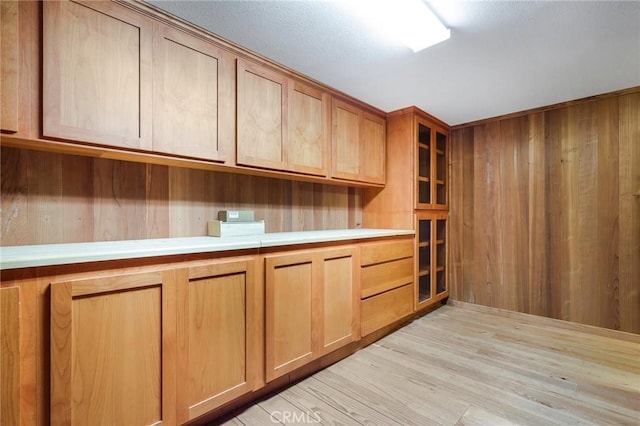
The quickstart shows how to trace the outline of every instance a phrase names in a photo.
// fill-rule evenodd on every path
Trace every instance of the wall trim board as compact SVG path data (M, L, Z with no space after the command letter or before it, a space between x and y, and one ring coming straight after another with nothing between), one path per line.
M633 87L583 98L549 105L511 113L470 122L458 124L451 127L451 131L487 124L492 122L510 119L530 115L541 112L545 112L591 102L599 101L604 99L626 95L627 94L640 93L640 86Z

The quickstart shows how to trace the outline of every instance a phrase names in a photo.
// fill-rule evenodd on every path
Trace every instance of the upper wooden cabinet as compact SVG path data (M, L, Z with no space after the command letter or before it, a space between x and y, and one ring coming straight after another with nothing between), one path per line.
M235 70L234 57L227 52L204 40L165 25L156 23L154 29L153 54L153 151L224 162L232 158L235 138Z
M0 52L2 59L0 63L0 77L2 82L0 86L2 89L0 97L0 131L4 133L16 133L18 129L18 43L18 9L19 3L16 1L2 1L0 4L0 15L2 18L0 22Z
M285 148L285 157L290 171L320 176L327 176L328 172L330 121L330 106L329 95L320 89L292 80L289 86L288 109L288 140Z
M239 59L237 67L237 164L321 176L327 176L328 128L328 95L318 89L300 83L280 73L254 63Z
M145 17L113 2L89 2L56 1L43 3L43 136L138 149L151 149L151 68L152 22Z
M385 148L386 144L385 125L385 119L369 113L349 103L334 98L332 104L332 177L340 179L378 184L385 184Z
M163 15L143 2L62 0L42 2L42 35L40 31L39 7L29 8L18 2L18 23L15 2L3 2L2 41L2 108L8 112L2 115L1 131L15 136L3 136L3 142L16 147L47 149L60 152L224 171L357 186L382 186L385 182L385 119L382 113L301 75L269 62L201 30ZM42 38L42 82L40 86L40 42ZM32 51L36 53L15 59L16 54ZM18 98L18 87L31 92ZM16 73L17 65L28 69L28 73Z
M448 205L448 184L447 179L448 169L447 146L448 132L442 127L423 117L416 116L414 125L416 158L415 197L417 209L446 209Z

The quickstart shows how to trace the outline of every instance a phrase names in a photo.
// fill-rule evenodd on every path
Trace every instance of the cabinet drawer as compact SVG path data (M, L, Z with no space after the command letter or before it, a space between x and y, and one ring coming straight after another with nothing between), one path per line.
M406 285L366 299L361 302L361 336L365 336L412 313L413 309L413 284Z
M407 258L369 266L361 268L361 298L366 298L413 282L413 257Z
M404 240L394 241L379 243L369 244L361 246L361 266L366 266L404 258L413 257L413 239L406 239Z

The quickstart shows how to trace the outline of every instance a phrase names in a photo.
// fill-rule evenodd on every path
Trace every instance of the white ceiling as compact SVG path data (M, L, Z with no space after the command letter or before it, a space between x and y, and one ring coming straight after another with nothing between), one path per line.
M451 31L451 39L417 53L402 45L381 39L356 18L348 14L338 1L300 0L239 1L235 0L193 1L187 0L151 0L150 3L218 35L387 112L414 105L453 125L632 87L640 85L640 1L475 1L433 0L428 2Z

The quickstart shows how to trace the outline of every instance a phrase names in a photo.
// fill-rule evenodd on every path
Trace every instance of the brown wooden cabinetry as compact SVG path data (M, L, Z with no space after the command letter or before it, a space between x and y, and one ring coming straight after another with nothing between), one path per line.
M17 285L12 287L0 288L0 404L0 425L21 425L20 406L20 301L20 289Z
M416 310L443 299L449 295L447 280L447 212L418 212L416 216L417 243L416 248L417 281L416 290Z
M19 26L18 15L18 7L19 3L16 1L2 1L0 4L0 15L2 18L0 22L0 55L3 59L0 63L0 72L2 95L0 98L0 131L4 133L16 133L18 129L18 64L19 60L18 55L18 30Z
M136 149L151 149L151 85L152 23L148 18L114 2L90 2L57 1L43 3L43 136Z
M415 310L425 308L448 296L446 227L448 212L448 126L430 115L413 107L390 113L387 117L388 149L386 186L382 191L368 190L363 191L363 223L365 227L409 228L416 230L415 265Z
M177 340L178 344L177 359L177 396L178 424L195 418L229 401L253 390L261 382L260 345L261 337L259 315L262 311L257 304L260 299L254 296L257 288L254 258L233 258L225 261L209 261L177 270Z
M413 238L393 241L364 244L361 247L361 335L365 336L392 323L405 317L413 312L414 266L414 240Z
M270 381L358 338L358 290L357 263L353 246L335 249L324 249L269 255L265 257L266 338L266 380Z
M153 55L153 150L157 152L187 156L222 162L232 160L235 140L235 70L234 57L224 50L209 42L163 24L154 23Z
M332 108L332 177L341 179L379 184L385 184L385 150L386 144L385 119L369 113L349 103L333 98Z
M322 176L327 176L328 132L328 95L320 90L298 82L279 72L244 60L239 59L237 68L238 116L237 163L243 165Z
M106 424L175 424L175 345L175 283L173 271L161 271L130 273L55 282L51 286L51 425L91 424L97 419Z

